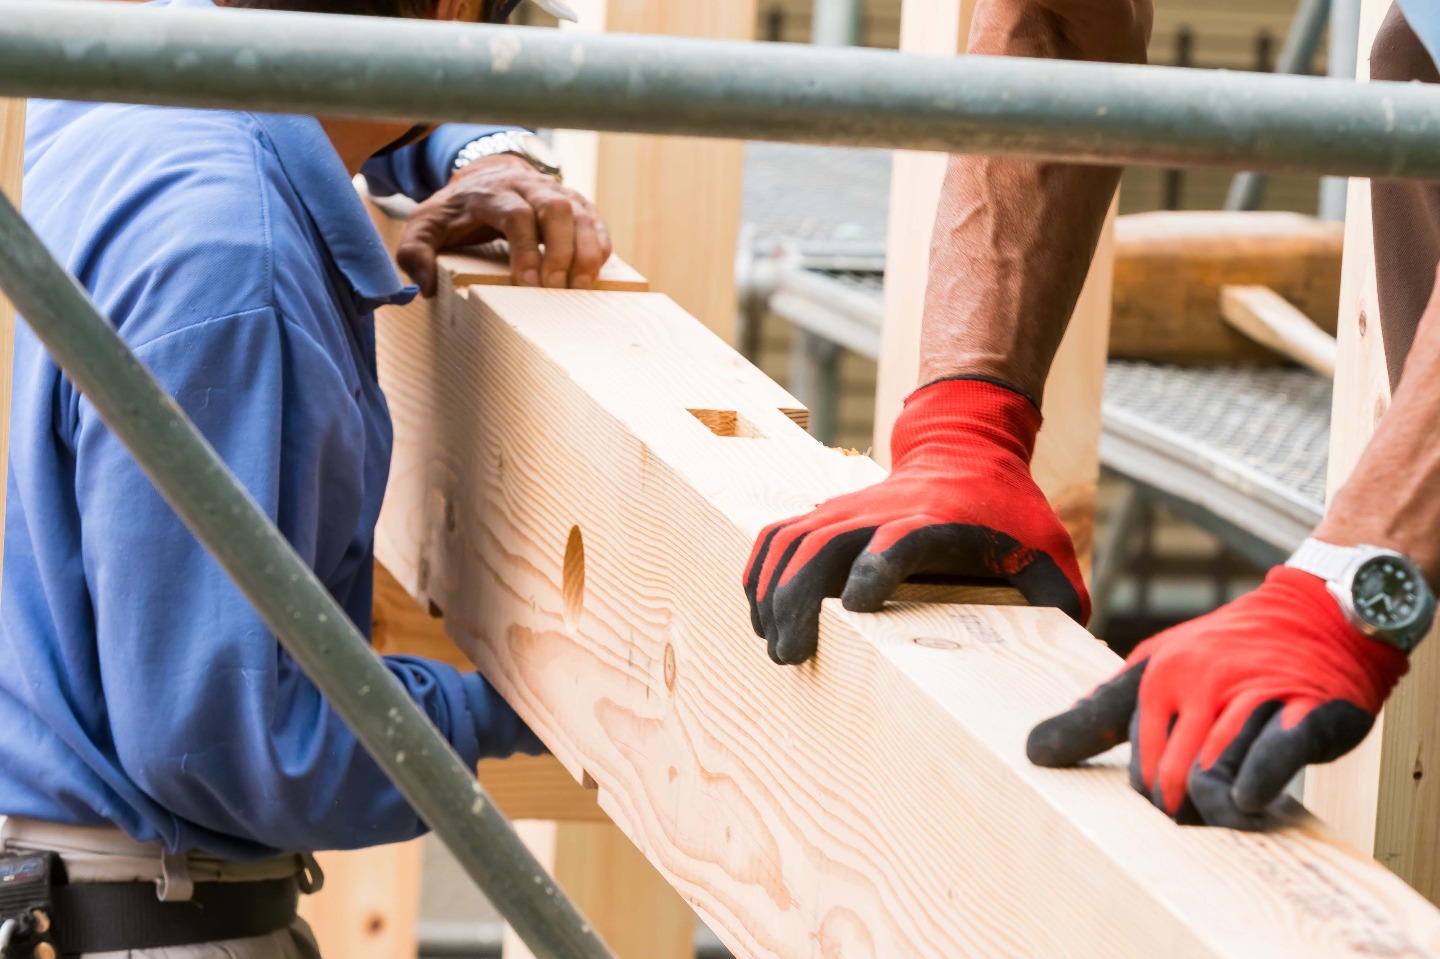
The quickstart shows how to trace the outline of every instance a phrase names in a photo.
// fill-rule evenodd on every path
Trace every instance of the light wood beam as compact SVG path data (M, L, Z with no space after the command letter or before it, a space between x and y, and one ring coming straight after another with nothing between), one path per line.
M1113 206L1084 287L1051 372L1044 400L1045 424L1038 439L1032 472L1072 537L1087 580L1094 539L1094 510L1099 468L1100 403L1102 398L1113 279L1114 210ZM885 317L878 379L874 442L875 459L888 465L890 431L904 400L918 385L920 335L933 229L947 160L944 155L897 151L893 161L885 288ZM901 48L910 53L947 56L964 52L974 0L904 0Z
M1028 729L1113 673L1120 660L1057 612L1032 608L900 603L876 615L849 614L832 601L824 609L819 657L802 668L776 668L752 632L739 578L754 535L768 522L875 480L883 473L871 460L823 448L780 412L790 398L662 295L478 288L453 293L444 279L437 300L387 312L379 325L381 371L397 424L391 487L378 534L382 559L408 589L442 608L450 631L575 776L595 782L600 805L738 957L851 956L1366 956L1440 951L1440 915L1398 879L1305 816L1269 835L1179 828L1128 787L1123 749L1082 771L1035 769L1022 756ZM712 422L734 422L742 428L712 432Z
M479 779L507 817L518 820L609 821L595 802L594 793L575 780L552 756L518 756L504 760L482 760L478 768ZM412 655L443 662L462 670L473 671L475 666L446 632L444 622L417 603L382 565L376 563L373 644L378 655Z
M1256 342L1329 378L1334 378L1338 350L1336 340L1285 298L1266 286L1227 286L1221 289L1221 313L1226 322Z
M1307 774L1305 797L1349 841L1377 857L1432 901L1440 901L1440 750L1440 637L1433 633L1413 654L1411 671L1395 692L1363 745L1334 764L1312 768ZM1391 400L1390 377L1375 277L1375 261L1369 180L1352 179L1349 186L1339 328L1339 353L1332 420L1329 487L1332 494L1348 478ZM1363 0L1358 80L1368 80L1369 50L1390 0Z
M734 281L734 262L742 207L744 146L740 141L568 131L559 131L556 141L568 182L593 199L608 225L616 248L657 290L670 295L727 341L733 340L737 303ZM580 20L573 28L589 32L657 34L735 40L753 40L756 21L756 0L726 0L722 2L677 2L673 0L573 0Z

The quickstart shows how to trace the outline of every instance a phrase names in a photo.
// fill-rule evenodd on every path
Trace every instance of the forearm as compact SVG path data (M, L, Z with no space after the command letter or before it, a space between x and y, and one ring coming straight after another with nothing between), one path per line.
M1040 400L1046 376L1082 286L1121 171L1117 168L958 155L951 158L936 221L922 335L921 384L958 374L997 378ZM974 17L968 51L975 54L1143 63L1150 24L1148 0L981 0Z
M1440 391L1434 387L1436 372L1440 370L1440 285L1436 288L1418 328L1401 380L1389 407L1348 481L1337 492L1315 536L1336 545L1373 545L1400 550L1418 561L1432 586L1440 589L1440 441Z

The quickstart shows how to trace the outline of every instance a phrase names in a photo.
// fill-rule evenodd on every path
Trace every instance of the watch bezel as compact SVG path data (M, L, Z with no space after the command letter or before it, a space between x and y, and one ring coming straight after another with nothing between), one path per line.
M1436 600L1422 571L1411 558L1397 551L1373 546L1361 546L1336 582L1327 584L1331 593L1336 597L1350 622L1366 635L1394 646L1406 652L1411 652L1430 631L1436 611ZM1366 566L1380 560L1388 560L1404 567L1418 585L1420 592L1415 614L1404 623L1390 626L1380 625L1369 620L1358 606L1355 592L1359 575Z

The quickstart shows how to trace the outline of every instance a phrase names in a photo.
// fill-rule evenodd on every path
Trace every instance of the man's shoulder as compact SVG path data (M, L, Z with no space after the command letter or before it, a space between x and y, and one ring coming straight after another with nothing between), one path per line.
M206 319L273 305L277 247L284 253L305 241L303 220L296 215L290 188L258 122L246 113L51 102L36 109L29 131L25 191L27 211L40 232L133 343Z

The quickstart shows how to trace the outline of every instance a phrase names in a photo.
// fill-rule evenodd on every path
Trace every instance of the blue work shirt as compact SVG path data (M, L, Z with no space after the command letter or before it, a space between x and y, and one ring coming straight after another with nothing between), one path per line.
M359 847L414 838L424 826L213 559L183 526L119 442L22 322L16 332L0 638L0 813L80 825L115 823L135 839L246 860L280 851ZM392 450L391 421L376 377L373 309L411 300L329 140L315 118L33 100L29 106L24 188L25 215L54 254L77 277L138 357L185 410L366 636L372 617L373 540ZM385 662L470 766L482 757L539 745L483 678L420 658L390 657ZM372 185L422 199L447 181L455 154L486 127L452 127L365 168Z

